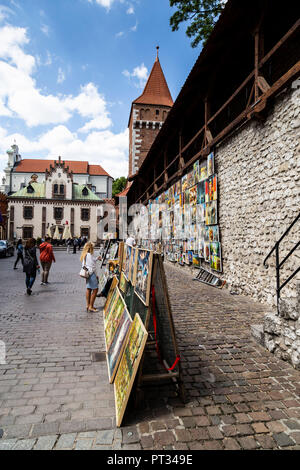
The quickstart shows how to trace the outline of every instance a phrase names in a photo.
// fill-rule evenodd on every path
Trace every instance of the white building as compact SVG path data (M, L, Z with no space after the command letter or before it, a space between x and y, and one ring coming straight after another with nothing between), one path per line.
M37 175L39 183L45 182L45 175L47 170L54 165L54 160L36 159L22 159L18 147L15 143L7 152L8 156L8 161L7 166L4 170L5 176L0 187L0 191L9 195L27 186L31 179L33 173ZM112 196L112 186L113 178L99 165L90 165L85 161L64 161L65 165L73 175L73 182L82 185L86 185L101 199L110 199Z
M9 219L8 224L9 238L43 238L50 232L52 237L57 226L61 236L65 226L69 225L72 236L86 237L93 242L97 242L97 223L103 214L102 205L106 202L111 202L112 179L100 165L90 165L86 162L70 161L62 161L61 157L56 161L29 159L22 160L18 153L18 146L12 146L13 152L8 151L9 157L8 165L5 171L6 176L3 185L8 196Z

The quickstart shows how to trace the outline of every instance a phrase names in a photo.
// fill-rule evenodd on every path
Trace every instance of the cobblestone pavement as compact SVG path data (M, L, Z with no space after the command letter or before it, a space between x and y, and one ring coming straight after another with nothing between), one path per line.
M124 449L129 450L148 449L152 450L241 449L300 449L300 372L270 354L252 340L250 334L250 325L259 322L268 308L240 296L232 296L225 290L220 291L191 280L191 276L171 266L166 267L171 300L178 341L181 352L185 386L189 402L183 405L172 387L148 388L142 409L127 414L122 429L115 428L113 386L109 385L106 362L92 362L91 352L104 351L104 343L102 313L90 314L85 313L84 282L78 275L79 267L78 256L59 252L50 274L51 285L47 287L40 286L38 278L30 298L25 294L24 275L21 268L13 270L13 259L0 260L0 291L1 297L0 340L7 344L7 365L0 365L0 449Z

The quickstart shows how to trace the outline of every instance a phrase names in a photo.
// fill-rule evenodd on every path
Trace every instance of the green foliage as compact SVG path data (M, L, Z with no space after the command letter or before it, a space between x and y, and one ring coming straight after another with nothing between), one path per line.
M117 178L113 183L112 188L112 197L115 197L118 193L122 192L125 188L127 183L127 178L125 177L119 177L121 178Z
M176 6L177 10L170 19L170 24L173 31L177 31L181 23L186 21L190 23L186 30L186 35L193 39L190 46L195 47L201 42L205 43L212 31L218 19L220 14L223 10L226 2L223 0L169 0L171 8Z

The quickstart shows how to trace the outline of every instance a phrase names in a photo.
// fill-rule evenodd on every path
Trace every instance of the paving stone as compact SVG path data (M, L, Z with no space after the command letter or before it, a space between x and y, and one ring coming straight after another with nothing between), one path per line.
M242 449L247 450L252 450L257 448L258 446L254 438L255 437L249 436L245 437L243 437L237 438L238 441L242 448Z
M240 450L241 448L241 447L237 441L236 439L232 438L226 438L222 440L223 444L223 445L225 449L226 450Z
M286 426L291 430L300 430L300 420L296 421L297 420L284 420L283 422L285 426Z
M31 432L31 436L33 437L46 436L54 434L58 434L59 427L59 423L44 423L40 424L37 424L33 425L33 428Z
M62 434L59 438L56 444L55 449L55 450L72 449L74 444L77 433L71 433L69 434Z
M98 431L96 434L96 439L95 443L101 445L111 445L113 442L114 438L114 434L115 434L114 430L105 430L101 431Z
M287 434L283 433L274 433L273 436L279 447L285 447L294 445L295 443Z
M153 438L155 446L157 444L160 446L164 446L173 444L175 442L175 438L173 433L170 431L164 431L160 432L157 432L153 434ZM176 429L175 433L177 431Z
M52 449L54 446L57 439L57 435L53 435L55 436L45 436L39 437L34 448L36 450L52 450Z
M3 450L12 450L12 449L17 441L17 439L10 439L6 440L0 440L0 451Z
M139 442L139 436L136 427L126 427L122 429L122 444L131 444Z
M76 439L76 441L75 445L74 450L90 450L92 447L94 440L93 438L88 438L90 439Z
M18 440L12 449L13 450L32 450L36 441L36 439L27 439L25 440Z

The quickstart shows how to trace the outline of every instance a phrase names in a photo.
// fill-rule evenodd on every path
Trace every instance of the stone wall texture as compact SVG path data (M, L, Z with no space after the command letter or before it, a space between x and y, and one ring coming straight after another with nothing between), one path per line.
M254 299L274 305L276 300L275 254L269 259L269 270L263 266L263 260L300 211L300 112L300 80L297 80L277 97L268 112L268 116L263 122L254 120L244 125L218 146L215 152L215 164L219 186L219 221L222 245L223 271L222 278L226 279L228 287L238 293L250 296ZM299 239L300 222L291 231L287 239L283 242L281 250L281 261ZM300 251L298 248L281 270L281 280L285 280L300 264ZM299 274L282 290L282 297L287 298L296 297L296 282L300 279Z

